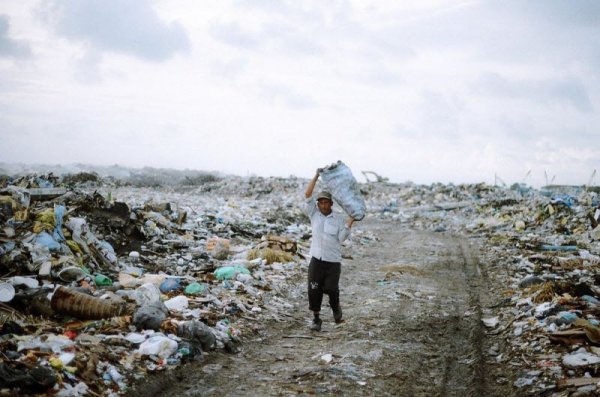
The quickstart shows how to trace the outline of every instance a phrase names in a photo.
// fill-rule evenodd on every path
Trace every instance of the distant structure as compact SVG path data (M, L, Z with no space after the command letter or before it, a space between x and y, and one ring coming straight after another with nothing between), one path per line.
M494 186L499 186L499 183L502 187L506 187L507 186L505 182L496 174L494 176Z
M389 180L389 178L383 177L372 171L361 171L365 178L366 178L367 182L388 182ZM369 175L372 175L375 179L376 180L371 181L369 177Z

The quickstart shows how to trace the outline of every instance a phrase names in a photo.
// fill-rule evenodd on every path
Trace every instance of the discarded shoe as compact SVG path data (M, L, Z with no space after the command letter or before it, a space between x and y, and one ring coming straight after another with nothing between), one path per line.
M321 330L322 320L320 319L314 318L316 319L313 319L311 326L310 324L310 329L314 331L319 331Z
M344 321L342 318L342 310L340 306L336 307L338 308L332 309L333 313L333 316L336 324L339 324L343 322Z

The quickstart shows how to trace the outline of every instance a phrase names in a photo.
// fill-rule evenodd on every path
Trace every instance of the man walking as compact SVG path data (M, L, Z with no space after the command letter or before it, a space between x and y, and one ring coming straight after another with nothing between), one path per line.
M352 226L355 220L350 217L346 222L342 215L332 211L333 202L331 193L324 191L317 194L316 203L313 199L313 191L319 176L319 169L310 182L305 192L306 204L306 212L311 221L312 231L312 238L310 250L311 258L308 271L308 287L309 309L313 312L314 316L310 329L317 331L321 330L322 321L320 315L323 294L329 294L329 303L332 309L335 323L342 323L342 311L339 300L339 281L341 270L341 243L348 238Z

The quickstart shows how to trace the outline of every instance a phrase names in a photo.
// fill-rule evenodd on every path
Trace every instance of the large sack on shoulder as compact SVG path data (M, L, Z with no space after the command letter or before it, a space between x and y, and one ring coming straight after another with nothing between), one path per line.
M320 172L320 177L333 197L340 205L348 215L357 220L362 220L366 213L366 205L359 189L358 184L349 167L345 165L342 161L338 162L322 168Z

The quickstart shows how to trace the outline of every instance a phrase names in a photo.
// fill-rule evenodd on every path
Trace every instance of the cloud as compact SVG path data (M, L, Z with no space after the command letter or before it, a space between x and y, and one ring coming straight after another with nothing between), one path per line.
M323 8L319 2L271 1L267 0L251 1L244 1L235 2L242 12L228 14L226 20L218 20L213 26L211 30L213 37L222 42L240 49L263 50L279 55L295 54L311 56L318 56L335 49L339 45L346 45L353 44L353 39L360 38L362 28L348 17L352 9L348 3L344 1L335 3Z
M553 107L560 103L570 105L581 112L591 112L593 108L585 86L578 79L573 77L569 78L525 79L509 79L497 73L487 73L480 78L474 90L485 94L512 99L526 99L534 103L539 103L549 107Z
M406 12L401 6L388 10L387 15L377 15L386 22L372 28L399 43L404 43L418 54L424 51L439 51L445 53L457 51L476 62L483 60L496 63L541 64L553 65L558 68L578 62L594 61L600 67L600 37L597 33L597 22L600 18L599 3L594 1L577 0L568 2L553 0L520 1L516 0L504 1L467 1L457 5L424 11L420 13Z
M261 41L259 33L243 29L238 23L234 22L228 23L219 23L214 25L211 29L211 33L213 37L227 44L240 48L250 49L257 48Z
M158 62L167 60L179 52L188 52L191 46L186 30L177 22L163 22L152 7L150 1L142 0L115 0L111 1L95 0L78 1L54 0L44 5L44 10L47 20L54 24L57 33L71 40L85 43L98 50L127 54L147 61Z
M521 1L514 1L510 2L511 6L518 12L524 12L536 19L544 19L554 24L558 23L562 25L567 24L577 28L583 26L587 26L596 29L600 18L600 3L595 0L576 0L567 2L560 0L530 0L525 2Z
M261 84L260 87L262 96L266 98L273 103L283 102L288 107L294 109L302 109L316 106L312 98L298 93L286 86L277 84Z
M318 55L324 51L319 41L314 40L312 29L305 27L298 27L286 21L286 23L268 23L263 25L262 34L263 38L270 38L278 50L295 53L299 53L307 55Z
M23 58L31 56L31 51L29 46L27 42L13 39L9 37L9 25L10 27L9 18L7 15L0 15L0 57L4 56L9 57Z
M492 180L496 171L507 182L522 178L529 169L551 172L575 182L598 158L594 145L600 120L599 105L600 36L597 32L600 4L595 1L521 0L432 0L411 2L338 0L325 4L318 0L235 0L227 2L195 2L176 0L33 0L26 2L2 2L0 22L0 57L28 42L35 57L23 63L0 61L0 137L6 137L12 159L42 159L57 161L126 162L137 165L207 167L238 173L256 172L309 173L317 166L341 158L361 169L370 169L399 181L407 178L418 182ZM318 154L306 144L317 140L322 143ZM193 46L196 50L178 59ZM151 63L176 58L172 62Z
M419 107L422 119L420 125L428 127L415 132L414 136L430 139L438 139L443 136L444 139L453 140L459 137L460 129L460 125L459 120L465 104L458 98L451 95L446 95L430 91L422 92L422 105Z
M270 22L262 24L256 28L240 25L237 21L216 23L212 27L210 32L214 38L226 44L241 50L268 50L279 53L295 53L305 55L316 55L321 53L323 49L319 42L315 41L313 33L296 27L289 23L276 23Z
M294 4L281 0L239 0L235 2L238 6L250 9L259 9L265 12L283 15L287 15L291 10L290 5Z
M228 80L234 79L241 75L245 71L247 67L248 61L242 58L234 58L236 59L229 60L217 59L212 62L211 67L212 72L216 75Z
M92 84L100 82L102 79L99 67L102 59L102 54L96 51L86 51L83 57L78 60L76 66L75 75L75 79L79 82L85 84Z
M379 62L375 60L371 60L362 65L361 66L355 77L357 81L376 86L387 87L394 85L405 83L405 80L400 73L387 66L383 62Z
M594 61L597 67L600 66L600 38L597 33L600 16L600 4L596 1L578 0L567 2L554 0L548 1L535 0L526 2L518 1L511 1L504 5L498 1L497 5L501 8L506 7L507 16L522 27L518 31L519 35L514 37L514 46L520 48L521 52L529 57L532 50L540 59L560 65L570 65L576 62Z

